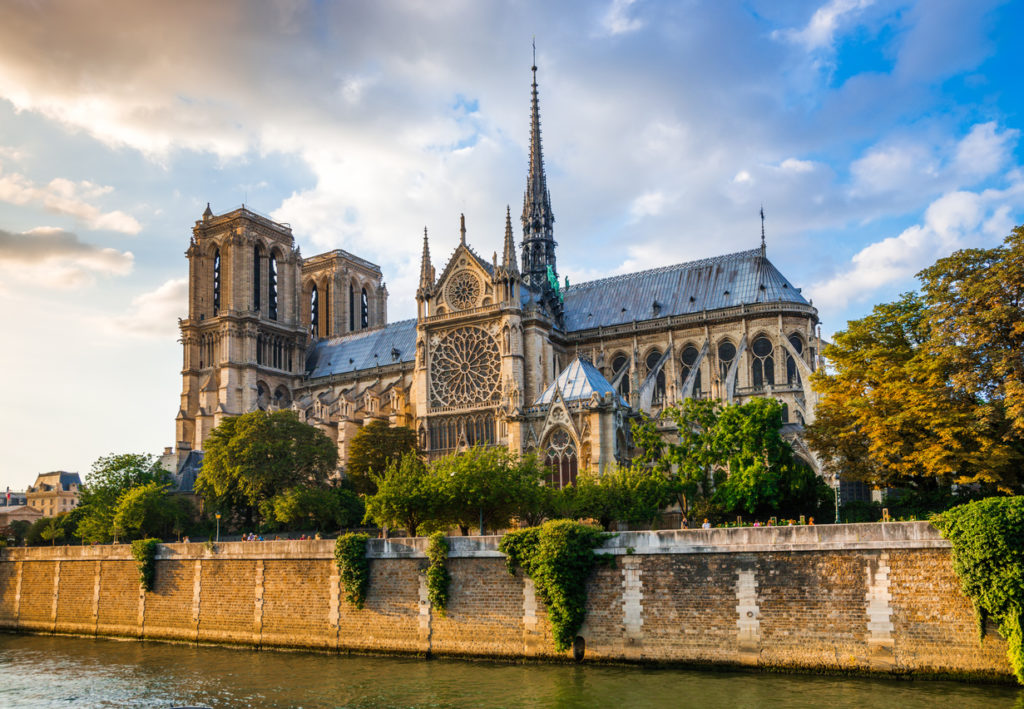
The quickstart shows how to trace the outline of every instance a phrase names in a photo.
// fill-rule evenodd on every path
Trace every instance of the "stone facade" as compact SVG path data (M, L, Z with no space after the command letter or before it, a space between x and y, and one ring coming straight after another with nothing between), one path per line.
M289 228L243 208L217 217L209 208L195 225L189 250L190 286L189 317L181 322L184 357L181 403L177 421L177 462L180 466L222 418L258 409L294 408L302 419L321 428L336 442L343 464L353 435L369 421L380 420L416 430L422 451L433 458L478 444L507 446L512 452L544 451L556 484L570 483L580 469L603 469L630 456L630 419L642 413L658 418L665 406L692 397L741 402L756 396L772 396L786 404L788 432L800 455L816 463L800 442L801 425L814 419L815 398L808 381L818 353L817 312L768 260L762 228L760 249L574 285L558 280L552 204L543 164L536 71L533 66L530 157L518 250L509 208L505 210L503 251L486 258L472 249L463 217L454 251L440 270L435 270L425 229L415 320L387 323L387 292L379 267L342 250L303 259Z
M588 614L576 644L587 660L756 666L766 668L889 673L1011 680L1005 643L991 627L979 644L970 601L960 593L947 544L926 522L865 525L620 533L603 550L617 557L614 568L598 567L588 582ZM442 617L426 602L426 539L370 540L370 584L364 610L356 610L344 600L330 541L223 543L212 552L200 543L160 546L154 591L142 593L128 546L16 548L0 552L0 629L220 643L258 648L289 647L331 650L509 658L570 659L554 652L546 611L529 579L508 574L495 537L451 537L450 606Z
M45 517L52 517L69 512L77 506L79 501L80 476L76 473L71 473L60 471L39 474L35 483L27 488L25 495L28 506L37 510Z

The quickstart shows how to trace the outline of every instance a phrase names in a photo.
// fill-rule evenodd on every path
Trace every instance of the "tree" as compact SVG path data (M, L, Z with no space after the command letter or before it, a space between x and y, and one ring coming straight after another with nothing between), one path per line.
M398 459L407 452L415 452L417 448L416 433L409 428L402 426L390 427L386 421L374 420L360 428L349 445L348 458L345 471L357 493L373 494L376 490L372 475L384 473L391 461Z
M575 516L582 519L596 519L605 530L610 530L612 523L618 521L633 525L651 524L660 514L661 510L673 501L677 488L676 482L660 470L637 463L629 466L612 467L603 476L588 470L578 476L574 498Z
M270 501L272 509L266 516L274 519L290 528L307 528L311 526L321 531L335 530L358 526L365 516L365 506L362 499L349 487L339 485L325 489L300 486L292 488L278 495Z
M190 505L184 498L168 494L169 485L153 482L143 485L138 485L122 493L114 510L113 525L115 536L120 539L159 538L167 537L175 529L181 529L190 517Z
M10 523L9 527L14 540L15 545L19 545L25 542L29 530L33 524L25 520L15 520Z
M203 463L195 484L195 490L205 498L208 508L212 510L231 510L244 516L246 525L252 524L261 504L290 488L303 486L322 488L337 466L337 450L333 442L318 429L300 421L293 411L284 410L271 413L258 411L223 420L206 439Z
M49 518L40 531L40 535L43 540L50 541L54 546L57 539L62 539L65 534L64 530L61 526L59 520L56 518Z
M366 500L366 518L383 527L404 527L410 536L415 536L420 525L435 518L438 507L438 492L434 483L436 479L431 476L427 468L415 453L405 453L398 461L392 460L383 475L373 475L378 492Z
M87 542L110 542L113 537L113 521L115 508L121 495L131 488L152 483L163 484L169 482L169 473L162 468L153 456L145 454L112 454L98 459L93 463L91 472L87 475L81 492L79 505L73 512L77 521L76 535Z
M667 407L662 416L674 424L678 443L666 444L664 453L659 453L660 467L664 469L674 467L683 515L689 514L691 503L697 500L707 500L714 490L714 473L724 455L717 433L717 427L723 403L714 399L685 399L678 407ZM640 440L650 440L648 436Z
M918 274L922 284L921 294L904 294L897 302L877 305L869 316L849 323L822 352L830 366L815 373L812 383L820 396L815 421L807 430L808 442L828 464L848 477L879 485L927 490L953 483L979 483L1010 492L1020 490L1024 453L1024 288L1024 229L1018 226L999 248L958 251Z

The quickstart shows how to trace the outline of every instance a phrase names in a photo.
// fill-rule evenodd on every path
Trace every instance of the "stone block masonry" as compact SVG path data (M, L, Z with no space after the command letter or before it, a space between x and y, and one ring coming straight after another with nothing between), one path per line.
M951 566L949 546L928 523L879 524L619 533L602 550L617 557L615 568L597 567L588 583L588 615L576 646L590 660L905 674L1012 680L1003 640L991 629L982 645L978 643L970 601L963 597ZM452 577L448 612L442 616L428 606L425 580L426 538L369 541L370 585L364 609L358 611L345 601L330 540L219 544L213 552L201 544L170 544L159 547L154 591L143 593L128 546L15 548L0 552L0 628L20 632L57 633L336 651L507 658L571 659L571 653L555 654L545 608L529 578L507 574L497 537L452 537L449 564Z

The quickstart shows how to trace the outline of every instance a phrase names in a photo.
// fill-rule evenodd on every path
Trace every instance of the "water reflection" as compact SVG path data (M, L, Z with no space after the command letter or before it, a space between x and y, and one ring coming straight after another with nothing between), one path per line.
M219 707L555 707L568 709L602 707L794 708L798 707L934 709L938 706L955 706L959 709L991 708L1024 709L1024 695L1013 687L920 681L888 681L816 676L650 669L632 667L520 664L266 652L116 640L0 634L0 707L168 707L179 703Z

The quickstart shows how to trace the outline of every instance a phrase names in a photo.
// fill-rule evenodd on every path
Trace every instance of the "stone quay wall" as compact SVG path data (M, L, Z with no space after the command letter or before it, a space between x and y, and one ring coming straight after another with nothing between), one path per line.
M588 584L588 616L581 633L587 661L761 666L774 669L905 674L1010 680L1005 641L990 627L979 644L970 601L962 595L951 565L949 544L924 522L828 526L625 532L606 543L604 551L617 556L614 568L598 566ZM210 551L204 544L170 544L159 546L154 591L143 592L129 546L9 548L0 554L0 628L20 632L73 634L320 650L550 660L572 657L555 653L545 608L528 577L507 574L497 537L451 537L450 604L445 616L431 610L427 599L425 538L370 540L370 584L364 610L348 605L333 557L333 541L223 542Z

